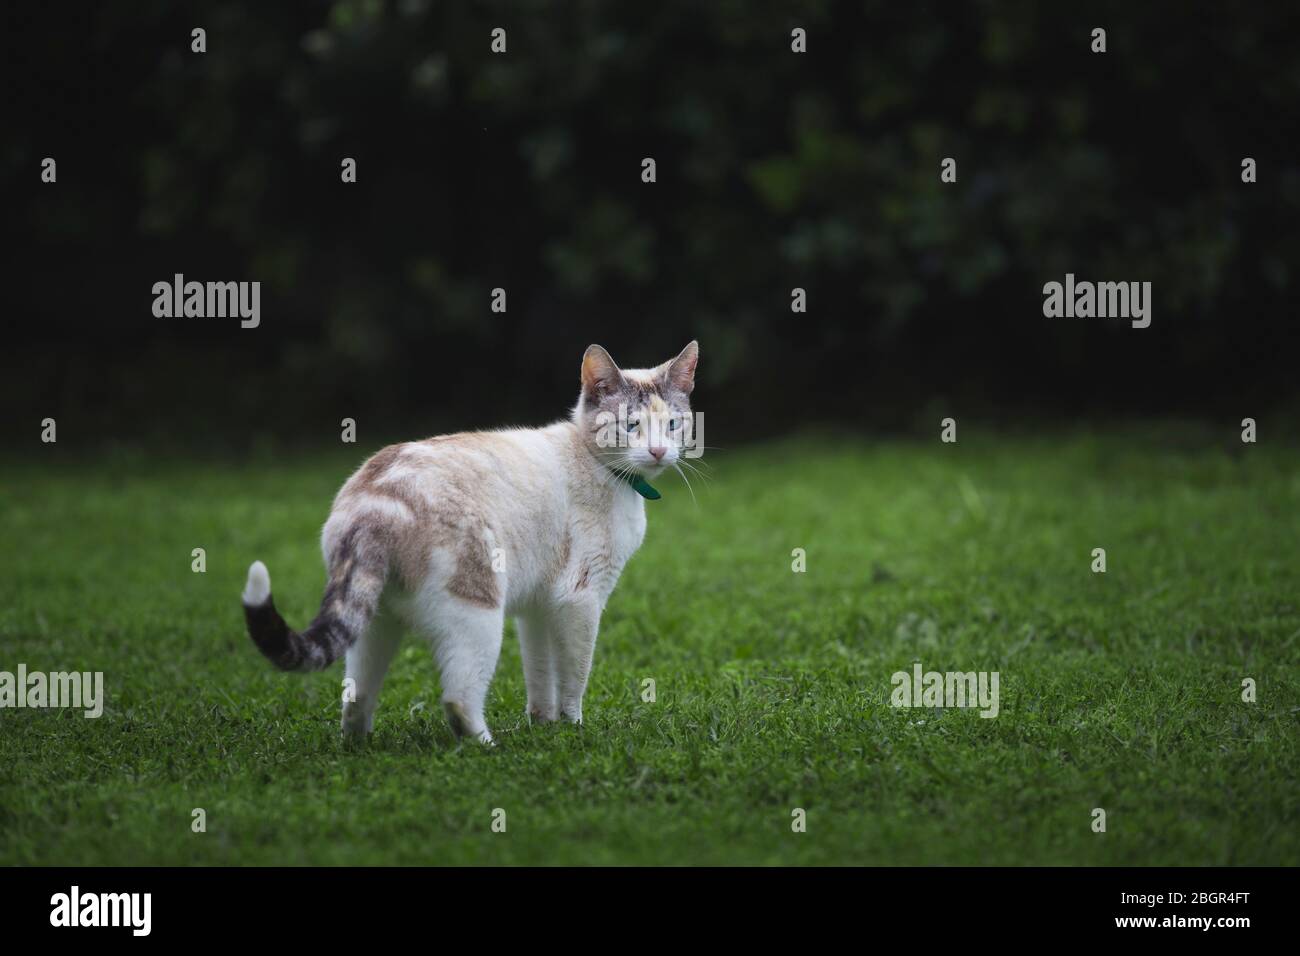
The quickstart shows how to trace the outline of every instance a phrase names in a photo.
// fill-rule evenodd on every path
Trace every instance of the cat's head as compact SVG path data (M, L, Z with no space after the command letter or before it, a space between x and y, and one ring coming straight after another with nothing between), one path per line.
M596 455L617 473L633 472L650 479L676 464L693 439L694 425L689 401L698 359L698 342L691 341L676 358L650 369L621 370L604 348L593 343L583 355L581 371L582 391L573 417Z

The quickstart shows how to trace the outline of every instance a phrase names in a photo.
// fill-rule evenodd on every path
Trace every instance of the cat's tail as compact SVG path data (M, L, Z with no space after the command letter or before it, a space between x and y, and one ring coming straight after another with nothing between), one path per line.
M317 615L303 632L290 630L272 601L269 573L263 561L256 561L250 566L242 600L249 633L257 647L279 669L289 671L323 670L345 653L365 631L376 611L387 574L387 557L376 549L356 549L349 547L348 535L331 563L328 583Z

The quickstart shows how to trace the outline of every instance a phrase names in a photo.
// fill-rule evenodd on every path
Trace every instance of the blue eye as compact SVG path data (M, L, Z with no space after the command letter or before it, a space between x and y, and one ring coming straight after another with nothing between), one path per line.
M635 419L629 419L626 424L627 431L631 432L636 430L639 425L639 420Z
M669 431L675 431L679 429L681 425L681 420L675 417L670 419L669 426Z

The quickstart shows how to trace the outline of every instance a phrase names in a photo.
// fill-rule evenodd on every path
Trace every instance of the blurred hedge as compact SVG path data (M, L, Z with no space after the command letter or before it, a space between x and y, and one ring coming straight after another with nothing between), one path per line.
M1294 15L1283 5L1230 12L1214 4L1112 4L1083 14L1035 4L740 3L450 3L345 0L313 5L104 2L83 22L38 5L10 12L8 82L18 114L0 150L15 273L5 385L8 428L31 432L31 416L68 415L89 435L210 435L332 430L342 415L431 429L553 417L572 398L581 348L599 340L627 365L659 361L696 336L703 344L701 397L739 433L758 434L813 420L891 425L965 408L1008 416L1186 413L1238 416L1293 396L1294 352L1285 347L1297 280L1300 173L1292 140L1300 83ZM1154 326L1142 332L1116 321L1043 319L1041 285L1069 271L1083 278L1154 282ZM230 321L153 319L150 286L178 271L193 279L262 281L262 328L248 333ZM58 158L58 185L38 183L40 159ZM940 159L958 159L958 184L939 183ZM790 289L807 289L809 314L790 313ZM342 157L357 158L359 183L340 183ZM1259 183L1240 182L1242 156L1258 160ZM1108 53L1089 52L1092 27L1107 28ZM790 29L807 29L808 53L790 52ZM189 52L192 27L207 30L207 54ZM491 29L507 30L507 54L489 51ZM656 158L658 182L641 183L641 159ZM508 312L489 310L492 288L507 289Z

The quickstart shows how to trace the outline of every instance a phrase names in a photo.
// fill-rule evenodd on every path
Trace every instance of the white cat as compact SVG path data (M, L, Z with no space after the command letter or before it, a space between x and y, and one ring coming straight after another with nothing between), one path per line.
M517 617L531 720L579 722L601 614L624 566L642 542L646 524L644 498L660 497L645 481L676 464L690 433L690 405L699 347L692 341L676 358L653 369L621 371L602 347L592 344L582 358L580 397L570 419L543 428L464 433L390 446L371 457L340 489L321 536L328 580L318 615L303 633L290 631L273 604L268 570L260 560L251 565L242 599L250 635L265 655L282 670L317 670L346 654L346 674L355 684L344 696L343 732L362 736L371 730L378 693L406 627L429 641L441 672L444 708L454 733L491 743L484 713L486 694L497 664L506 614Z

